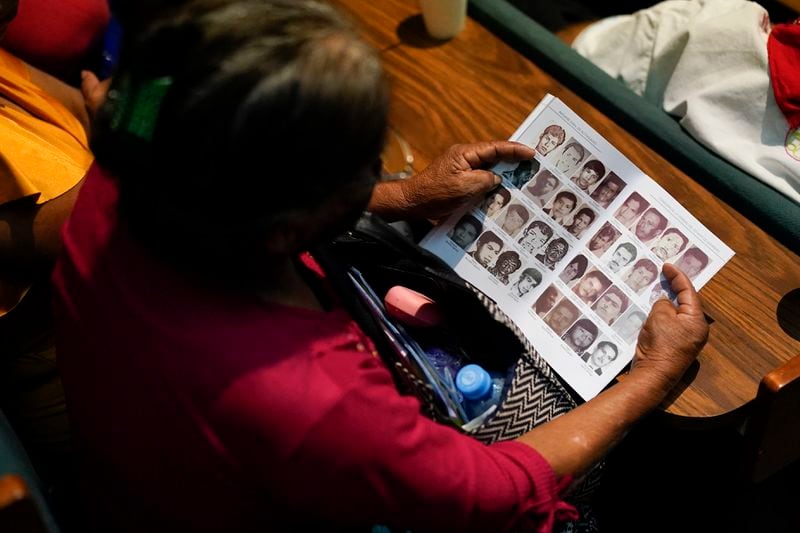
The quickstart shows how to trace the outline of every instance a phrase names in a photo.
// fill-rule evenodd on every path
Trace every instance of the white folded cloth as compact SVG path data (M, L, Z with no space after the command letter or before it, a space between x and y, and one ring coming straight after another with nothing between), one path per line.
M634 14L608 18L591 25L578 36L573 45L578 52L637 93L677 117L685 130L707 147L751 175L767 183L800 204L800 159L785 147L792 131L775 100L769 77L767 46L770 25L767 11L757 3L741 0L668 0Z

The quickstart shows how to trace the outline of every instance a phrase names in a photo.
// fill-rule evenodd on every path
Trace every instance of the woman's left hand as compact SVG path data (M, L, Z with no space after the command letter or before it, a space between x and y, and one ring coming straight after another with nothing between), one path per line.
M499 185L501 177L486 169L500 161L514 162L533 159L535 151L524 144L507 141L494 141L451 146L442 156L437 158L425 169L407 179L379 182L374 189L368 209L386 219L434 219L447 215Z

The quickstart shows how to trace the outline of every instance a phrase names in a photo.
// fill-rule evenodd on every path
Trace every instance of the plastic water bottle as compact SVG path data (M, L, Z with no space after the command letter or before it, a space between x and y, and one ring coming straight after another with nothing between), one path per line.
M461 368L456 375L456 387L463 396L465 411L471 420L484 413L493 405L498 405L501 401L506 379L502 374L490 373L480 366L475 364L468 364Z
M425 349L425 353L429 362L437 371L442 379L446 381L452 380L452 377L455 376L462 364L462 360L460 356L456 356L445 350L439 347L430 347Z

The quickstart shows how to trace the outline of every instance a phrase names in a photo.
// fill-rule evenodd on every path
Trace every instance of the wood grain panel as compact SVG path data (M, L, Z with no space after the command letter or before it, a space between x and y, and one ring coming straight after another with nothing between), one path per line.
M700 356L697 368L689 374L662 407L667 413L692 422L721 422L740 413L755 397L762 377L800 353L800 342L783 331L777 321L778 303L783 296L800 286L800 260L756 226L668 162L471 19L462 33L448 42L435 42L425 35L416 1L390 0L369 3L357 0L334 0L333 4L340 6L363 27L365 37L379 48L393 89L390 122L412 147L417 171L452 144L508 137L546 93L550 92L562 100L665 189L738 254L701 292L708 314L713 320L709 343Z

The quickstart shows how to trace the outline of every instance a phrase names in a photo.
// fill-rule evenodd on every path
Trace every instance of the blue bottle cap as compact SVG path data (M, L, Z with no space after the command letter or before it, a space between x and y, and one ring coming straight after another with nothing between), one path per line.
M455 383L458 390L462 393L464 397L470 400L479 400L487 397L490 392L492 384L492 379L488 372L478 365L474 364L468 364L461 368L457 373Z

